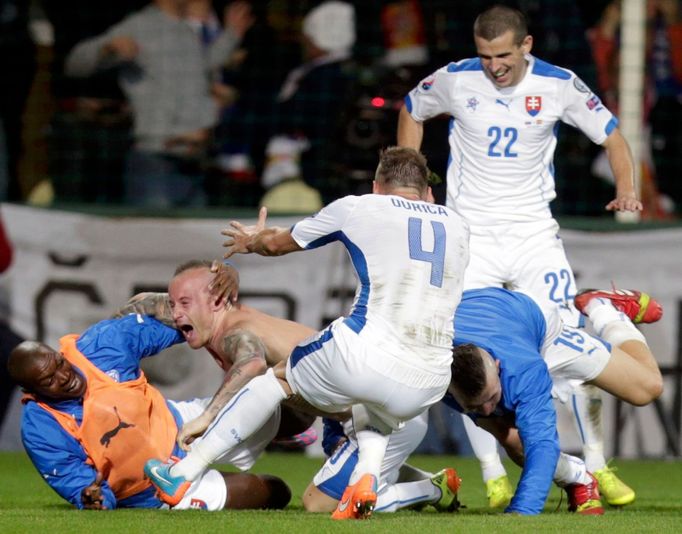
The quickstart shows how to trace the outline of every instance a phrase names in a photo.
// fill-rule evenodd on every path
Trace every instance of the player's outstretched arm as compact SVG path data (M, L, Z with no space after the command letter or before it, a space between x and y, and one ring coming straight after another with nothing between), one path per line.
M168 326L176 328L172 316L172 311L170 307L168 293L143 292L135 295L129 299L129 301L112 315L113 318L119 318L131 314L150 315Z
M222 348L228 359L234 362L225 375L223 383L201 415L195 419L186 423L178 433L177 442L182 449L189 450L189 445L198 437L202 435L221 410L236 393L253 378L262 374L268 369L265 357L265 346L257 336L247 331L238 331L225 337L222 342Z
M423 137L423 123L416 121L410 114L405 105L403 105L399 114L397 137L398 146L412 148L416 150L420 150Z
M231 221L229 227L222 230L221 234L229 238L222 244L227 250L224 254L225 260L235 254L243 254L254 253L264 256L278 256L302 249L294 240L288 228L272 227L266 227L265 223L267 216L267 207L262 207L259 212L257 224L253 226L245 226L237 221Z
M634 166L632 154L629 145L617 127L611 133L602 145L605 149L611 169L615 178L616 192L616 198L608 203L604 209L614 211L641 211L643 208L641 201L637 199L637 193L634 186Z
M524 466L524 458L523 445L519 435L518 430L510 425L509 420L502 417L477 418L476 424L493 435L505 450L512 461L520 467Z

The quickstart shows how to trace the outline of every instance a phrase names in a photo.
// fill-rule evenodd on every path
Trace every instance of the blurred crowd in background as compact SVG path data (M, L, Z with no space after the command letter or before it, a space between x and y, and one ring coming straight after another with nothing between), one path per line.
M273 212L310 212L339 196L369 192L379 149L395 143L397 113L405 94L424 76L448 62L475 56L471 26L476 15L492 3L507 3L526 13L534 40L533 54L553 64L573 69L617 114L620 10L618 0L520 0L512 2L432 0L325 1L301 0L240 1L182 0L123 0L105 3L80 0L0 0L0 199L41 205L96 204L158 209L183 207L268 205ZM666 220L682 210L682 11L678 0L648 0L647 6L645 114L642 119L647 141L642 167L644 218ZM556 157L557 194L556 215L605 215L603 208L613 192L599 147L564 125ZM446 176L448 119L428 124L423 149L435 173Z

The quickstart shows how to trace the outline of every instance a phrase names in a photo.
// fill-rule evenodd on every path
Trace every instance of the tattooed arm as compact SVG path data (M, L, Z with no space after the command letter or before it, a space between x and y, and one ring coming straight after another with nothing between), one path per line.
M157 293L148 292L137 294L130 298L126 304L113 314L114 318L122 317L132 313L133 314L149 315L154 317L159 321L171 327L175 328L175 324L172 318L172 313L169 302L169 298L167 293Z
M254 377L264 374L267 369L267 365L265 357L265 348L259 337L247 331L241 330L227 335L222 341L222 348L227 360L234 362L227 372L221 386L201 415L195 419L184 424L177 437L178 445L185 450L189 450L189 446L193 440L202 435L220 411L238 391Z

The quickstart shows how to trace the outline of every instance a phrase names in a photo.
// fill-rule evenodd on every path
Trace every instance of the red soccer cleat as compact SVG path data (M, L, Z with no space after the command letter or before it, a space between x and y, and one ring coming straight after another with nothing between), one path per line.
M663 311L661 305L654 299L646 293L634 290L603 290L587 289L579 292L575 298L575 306L581 313L585 314L584 309L592 299L597 298L607 299L612 303L614 307L628 316L634 324L645 323L652 323L658 321L662 316Z
M591 482L587 484L572 484L565 487L569 501L568 511L584 515L604 515L604 510L600 498L597 481L591 473L588 473Z
M351 519L368 519L371 515L376 504L377 496L377 482L375 477L370 474L365 474L353 485L346 488L337 508L332 515L332 519L340 520Z

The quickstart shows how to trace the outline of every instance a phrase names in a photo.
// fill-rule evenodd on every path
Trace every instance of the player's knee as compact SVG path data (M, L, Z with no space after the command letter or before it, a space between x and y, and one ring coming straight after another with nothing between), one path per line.
M305 491L303 495L302 501L304 509L308 512L317 513L328 513L334 511L335 506L329 503L330 499L321 493L312 482Z
M641 385L628 401L635 406L645 406L657 399L663 394L663 383L661 375L658 374L649 378L643 383Z
M318 513L326 511L323 510L320 502L308 493L306 492L303 497L302 501L304 509L308 512Z
M287 484L281 479L277 477L269 475L258 475L266 485L269 491L269 496L266 504L263 508L272 509L284 509L290 501L292 496L291 491Z
M657 399L662 395L664 387L663 384L663 379L660 373L657 373L656 376L652 377L648 386L648 391L651 398L649 402L652 402Z

